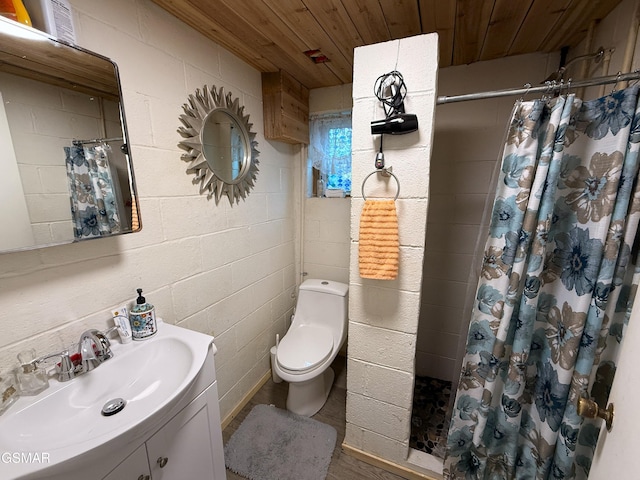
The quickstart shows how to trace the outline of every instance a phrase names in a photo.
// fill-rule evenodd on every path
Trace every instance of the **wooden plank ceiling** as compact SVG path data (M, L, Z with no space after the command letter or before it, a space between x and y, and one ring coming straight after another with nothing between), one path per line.
M309 89L348 83L352 82L353 51L354 47L436 31L440 38L440 68L526 53L559 51L562 47L574 47L584 38L591 23L603 19L622 0L152 0L157 4L212 40L228 49L261 72L286 71Z

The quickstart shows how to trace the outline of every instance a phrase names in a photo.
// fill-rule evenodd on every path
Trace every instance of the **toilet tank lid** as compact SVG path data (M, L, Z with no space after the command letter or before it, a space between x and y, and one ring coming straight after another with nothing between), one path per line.
M340 282L327 280L317 279L306 279L300 286L300 290L304 290L313 291L336 295L342 296L346 296L348 289L348 285Z

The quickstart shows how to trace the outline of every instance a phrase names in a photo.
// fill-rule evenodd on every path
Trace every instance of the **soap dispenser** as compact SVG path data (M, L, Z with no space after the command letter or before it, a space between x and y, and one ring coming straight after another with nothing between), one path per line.
M147 303L145 297L142 296L142 289L137 288L138 297L135 304L130 313L130 321L133 340L143 340L153 335L157 332L157 325L155 315L155 307L149 303Z

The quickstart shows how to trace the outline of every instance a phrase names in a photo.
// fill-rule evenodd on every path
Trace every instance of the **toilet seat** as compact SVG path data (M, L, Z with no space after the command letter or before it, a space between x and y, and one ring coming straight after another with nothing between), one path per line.
M280 367L290 372L299 374L314 368L325 360L331 355L333 348L333 337L332 332L328 329L320 326L310 325L300 325L300 326L290 330L284 337L279 344L276 355L277 361Z

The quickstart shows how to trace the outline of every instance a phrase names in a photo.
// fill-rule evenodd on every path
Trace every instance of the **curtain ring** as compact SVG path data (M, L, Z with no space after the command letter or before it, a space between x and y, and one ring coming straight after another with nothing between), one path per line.
M518 102L522 102L524 101L524 97L528 94L532 86L531 83L527 83L523 85L526 89L526 90L523 94L518 100Z
M554 87L556 83L554 79L553 81L546 81L545 84L547 88L546 89L543 94L541 98L541 100L547 102L549 99L549 95Z
M364 189L366 181L373 175L376 173L385 173L394 178L397 184L397 191L395 196L394 201L398 199L400 191L400 184L398 179L396 175L392 173L389 169L379 169L381 170L376 170L367 175L364 179L362 185L361 191L363 199L366 201L367 199L365 195Z
M622 74L623 73L619 71L617 74L616 79L616 81L613 88L611 92L611 94L615 93L617 90L618 83L620 82L620 78Z
M565 95L568 95L569 92L568 87L568 83L570 82L565 83L564 79L562 79L559 84L558 91L558 96L562 96L563 94L563 92L566 88L566 92Z

